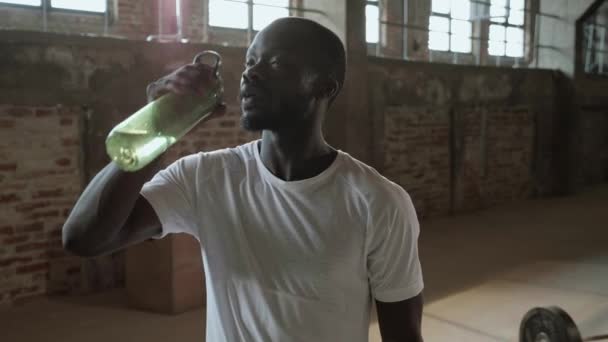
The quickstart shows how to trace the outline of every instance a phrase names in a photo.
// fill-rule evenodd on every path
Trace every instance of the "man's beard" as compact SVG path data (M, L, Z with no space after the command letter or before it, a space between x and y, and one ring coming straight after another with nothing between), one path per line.
M254 132L258 132L264 130L277 130L282 126L280 122L276 117L260 115L241 115L241 127L247 131Z
M273 108L272 106L268 109L258 109L258 111L250 111L247 113L241 108L243 113L241 117L241 125L246 131L256 132L264 130L279 131L287 129L288 130L296 128L306 122L306 102L297 102L293 101L289 106L276 106L280 108Z

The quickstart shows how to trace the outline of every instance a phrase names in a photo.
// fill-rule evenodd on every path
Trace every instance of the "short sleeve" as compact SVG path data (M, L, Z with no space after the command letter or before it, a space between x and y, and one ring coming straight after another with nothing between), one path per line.
M155 211L162 225L162 233L152 238L156 239L160 239L171 233L186 233L191 235L200 241L198 230L198 224L199 220L194 209L196 206L196 194L195 190L197 165L200 158L200 154L194 154L179 159L171 164L166 168L160 171L149 181L143 185L140 193L151 205Z
M367 242L367 260L368 276L372 293L375 299L384 302L393 302L405 300L416 296L422 292L424 286L418 252L419 222L411 198L403 189L400 189L386 198L384 206L377 205L378 209L372 210L369 223Z

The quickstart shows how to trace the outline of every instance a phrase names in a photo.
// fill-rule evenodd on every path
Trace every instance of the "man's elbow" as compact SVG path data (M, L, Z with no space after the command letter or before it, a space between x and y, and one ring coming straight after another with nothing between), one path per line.
M99 256L100 254L92 244L87 242L81 235L76 233L79 231L83 231L76 227L68 221L64 225L62 229L62 246L64 250L72 254L77 256L89 258Z

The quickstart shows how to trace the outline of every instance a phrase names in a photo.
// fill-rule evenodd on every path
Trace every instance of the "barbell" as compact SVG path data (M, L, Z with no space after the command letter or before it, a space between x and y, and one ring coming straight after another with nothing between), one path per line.
M519 342L580 342L608 340L608 334L582 338L579 330L571 317L562 309L556 306L550 307L537 307L528 311L520 323Z

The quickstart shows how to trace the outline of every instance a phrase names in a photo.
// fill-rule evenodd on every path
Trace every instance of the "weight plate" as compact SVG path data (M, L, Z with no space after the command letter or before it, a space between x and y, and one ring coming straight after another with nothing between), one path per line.
M565 311L558 307L551 307L545 308L540 307L532 309L526 313L520 325L520 333L519 342L581 342L583 341L577 327L571 317Z

